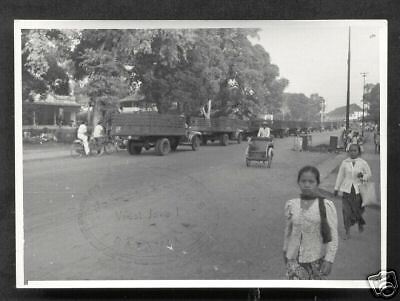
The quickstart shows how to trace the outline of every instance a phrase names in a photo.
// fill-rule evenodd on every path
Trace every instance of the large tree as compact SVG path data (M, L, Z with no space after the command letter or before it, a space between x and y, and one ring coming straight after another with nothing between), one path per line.
M119 99L136 92L137 88L141 86L141 91L146 97L145 101L156 103L160 113L166 112L170 106L174 97L170 96L171 91L175 90L173 85L177 83L174 77L175 70L179 65L184 63L186 46L190 42L188 30L181 30L173 33L162 30L133 30L83 30L81 40L74 52L74 57L76 72L75 77L86 82L82 90L90 97L92 105L95 109L95 116L94 120L98 120L103 115L117 106ZM185 80L185 75L179 75Z
M198 114L203 106L212 100L212 116L237 115L242 118L256 115L259 111L273 113L280 109L283 92L289 81L279 78L279 68L271 63L269 55L261 45L253 45L248 38L257 36L258 29L212 28L208 29L160 29L94 30L71 31L65 30L27 30L24 35L24 72L27 91L34 89L45 95L50 90L59 94L68 94L68 78L73 74L76 80L81 80L80 92L90 97L90 103L95 109L96 120L118 104L118 100L139 90L145 97L144 102L156 103L159 113L169 112L175 106L178 112L189 115Z
M378 123L379 123L380 117L380 85L379 83L374 85L372 84L367 85L366 89L365 100L365 101L368 105L368 110L369 118Z
M160 113L169 111L172 104L176 103L179 113L194 114L211 99L214 115L226 115L234 112L244 115L265 108L272 109L280 106L280 98L288 81L279 78L279 67L271 64L268 53L260 46L251 44L247 37L257 35L257 29L151 29L147 30L86 30L82 32L81 43L75 48L76 78L88 78L88 93L91 97L99 99L104 95L111 99L121 97L121 94L132 93L132 87L140 86L140 90L145 96L145 101L156 103ZM119 73L118 81L121 85L112 90L112 85L106 89L105 85L98 82L110 82L118 77L114 73ZM127 71L126 66L132 67Z
M320 115L321 105L323 98L317 94L313 94L309 97L308 97L302 93L285 93L283 97L284 99L284 103L285 107L287 107L289 112L287 112L288 117L284 118L298 121L316 121L320 120Z
M68 87L69 77L74 72L69 68L72 66L71 56L74 45L78 42L79 32L72 30L57 30L53 29L49 30L36 29L34 30L22 30L22 75L23 99L32 99L32 94L39 94L44 99L46 94L52 92L56 94L65 95L69 94L69 85Z

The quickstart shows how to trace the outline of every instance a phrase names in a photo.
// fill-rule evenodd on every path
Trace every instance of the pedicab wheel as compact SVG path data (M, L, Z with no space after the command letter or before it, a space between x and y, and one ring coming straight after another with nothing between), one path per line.
M247 157L246 159L246 166L249 167L250 165L250 161Z
M72 158L81 158L84 153L84 149L82 144L78 142L73 142L73 145L72 143L70 153Z
M270 168L271 166L273 156L273 152L271 147L268 151L267 163L267 167Z
M169 140L166 138L162 138L157 141L156 148L157 154L163 156L167 155L171 150L171 148Z
M116 151L117 151L117 149L114 143L110 141L109 141L107 142L106 142L104 146L104 150L106 154L111 154Z

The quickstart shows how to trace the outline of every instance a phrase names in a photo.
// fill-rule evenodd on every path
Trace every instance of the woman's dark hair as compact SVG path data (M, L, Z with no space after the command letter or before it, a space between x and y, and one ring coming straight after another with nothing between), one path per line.
M319 171L316 167L312 166L304 166L299 170L298 175L297 182L299 183L301 175L306 172L310 172L314 174L316 178L317 183L319 186L320 182L320 175Z
M356 146L358 150L358 155L361 156L361 146L358 144L353 143L353 145L352 143L349 147L349 151L352 146Z

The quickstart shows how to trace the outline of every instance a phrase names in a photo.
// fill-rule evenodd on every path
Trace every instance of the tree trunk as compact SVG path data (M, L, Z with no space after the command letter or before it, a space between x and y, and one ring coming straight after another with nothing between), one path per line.
M97 125L98 121L102 119L102 110L101 105L96 102L94 107L93 108L92 121L91 125L93 130L96 125Z
M204 107L204 105L201 109L202 114L204 115L205 119L210 119L211 111L211 101L212 103L211 98L208 102L208 107L206 112Z

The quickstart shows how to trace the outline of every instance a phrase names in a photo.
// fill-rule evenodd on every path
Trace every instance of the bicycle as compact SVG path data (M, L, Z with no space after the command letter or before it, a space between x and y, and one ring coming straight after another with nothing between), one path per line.
M91 138L88 142L89 146L89 150L90 150L88 155L95 156L100 156L104 154L110 154L116 151L115 145L112 141L107 138L106 138L102 141L100 143L93 138ZM85 152L83 142L81 139L77 139L72 142L70 153L71 151L71 157L75 158L79 158L85 156Z

